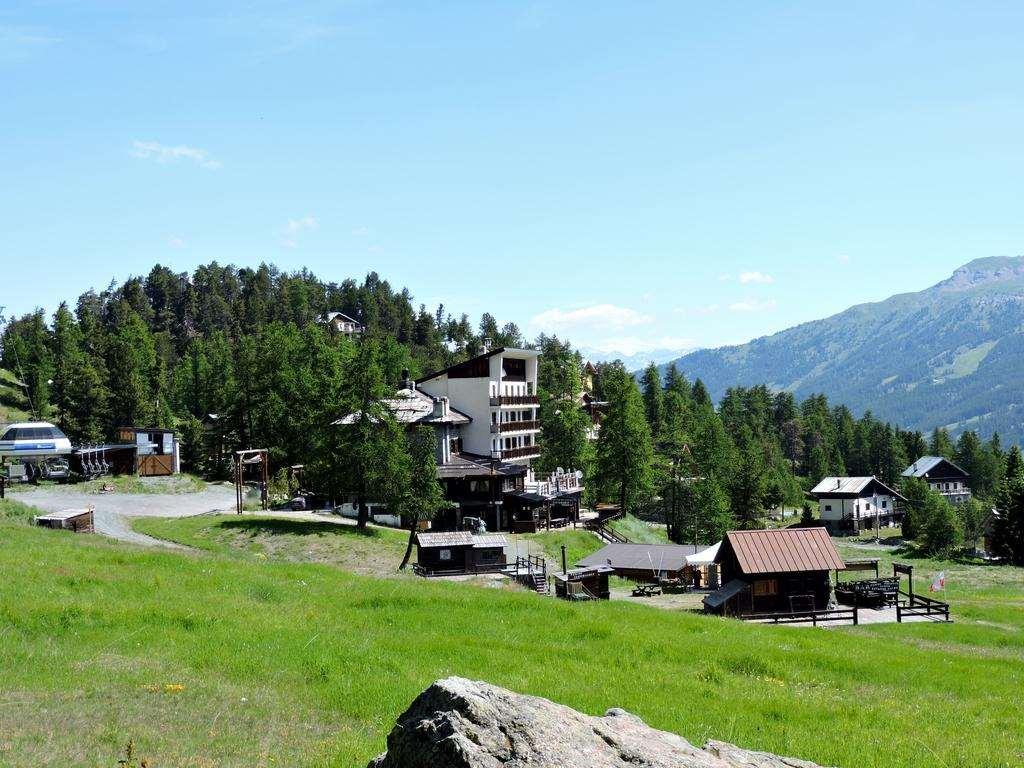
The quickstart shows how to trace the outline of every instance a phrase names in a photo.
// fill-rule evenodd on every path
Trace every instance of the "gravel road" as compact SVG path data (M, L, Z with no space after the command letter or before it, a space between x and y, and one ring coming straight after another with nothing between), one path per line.
M235 503L234 489L229 486L212 485L199 492L171 494L136 494L120 493L100 494L75 491L73 486L50 487L17 492L11 497L49 512L93 506L96 531L119 540L137 544L182 549L179 545L134 532L131 528L131 517L185 517L220 511L233 511Z

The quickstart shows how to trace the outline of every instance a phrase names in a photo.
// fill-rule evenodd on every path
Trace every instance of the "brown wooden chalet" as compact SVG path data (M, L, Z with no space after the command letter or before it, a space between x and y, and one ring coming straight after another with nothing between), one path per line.
M920 458L902 472L902 477L908 478L912 477L920 479L927 483L932 490L942 495L953 503L958 504L971 499L970 474L947 458L935 456L925 456Z
M508 543L506 537L500 534L474 534L468 531L450 531L446 532L423 532L416 534L417 560L413 570L420 575L427 576L455 575L500 572L506 567L505 547Z
M821 528L730 531L723 540L715 560L720 570L722 587L704 599L705 611L723 615L738 616L818 610L827 609L831 595L830 571L845 570L845 564L825 530Z

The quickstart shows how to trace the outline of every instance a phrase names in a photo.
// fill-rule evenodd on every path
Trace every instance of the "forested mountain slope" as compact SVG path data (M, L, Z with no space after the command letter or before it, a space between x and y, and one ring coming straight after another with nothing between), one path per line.
M940 423L955 431L968 427L987 435L996 432L1017 443L1024 433L1024 257L994 257L975 260L956 270L951 277L921 292L897 295L883 301L855 306L830 318L811 322L742 345L697 351L678 359L677 365L689 378L701 378L716 401L730 386L769 383L773 388L793 392L798 398L820 392L860 413L869 410L876 416L913 429L927 430Z

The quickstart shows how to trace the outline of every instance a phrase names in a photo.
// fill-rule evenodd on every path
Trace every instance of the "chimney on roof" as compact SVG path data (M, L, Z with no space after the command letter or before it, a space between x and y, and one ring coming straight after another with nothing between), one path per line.
M493 340L489 337L484 337L482 340L482 353L489 353L493 344Z
M410 378L410 373L408 368L402 369L401 376L400 389L406 389L411 390L415 388L415 384Z
M840 488L841 484L841 478L837 477L836 480L836 490L838 490Z
M449 402L447 397L433 397L433 405L432 418L443 418L448 414L449 406Z

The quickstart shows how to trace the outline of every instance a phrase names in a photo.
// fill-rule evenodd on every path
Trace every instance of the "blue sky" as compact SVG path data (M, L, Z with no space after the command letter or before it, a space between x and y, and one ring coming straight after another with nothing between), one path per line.
M860 3L350 2L143 3L51 1L0 6L0 303L11 313L46 307L161 263L183 271L210 260L251 265L264 261L338 280L375 270L428 304L515 321L528 333L557 332L584 346L622 351L739 342L866 301L928 286L975 257L1024 253L1021 181L1024 177L1023 4Z

